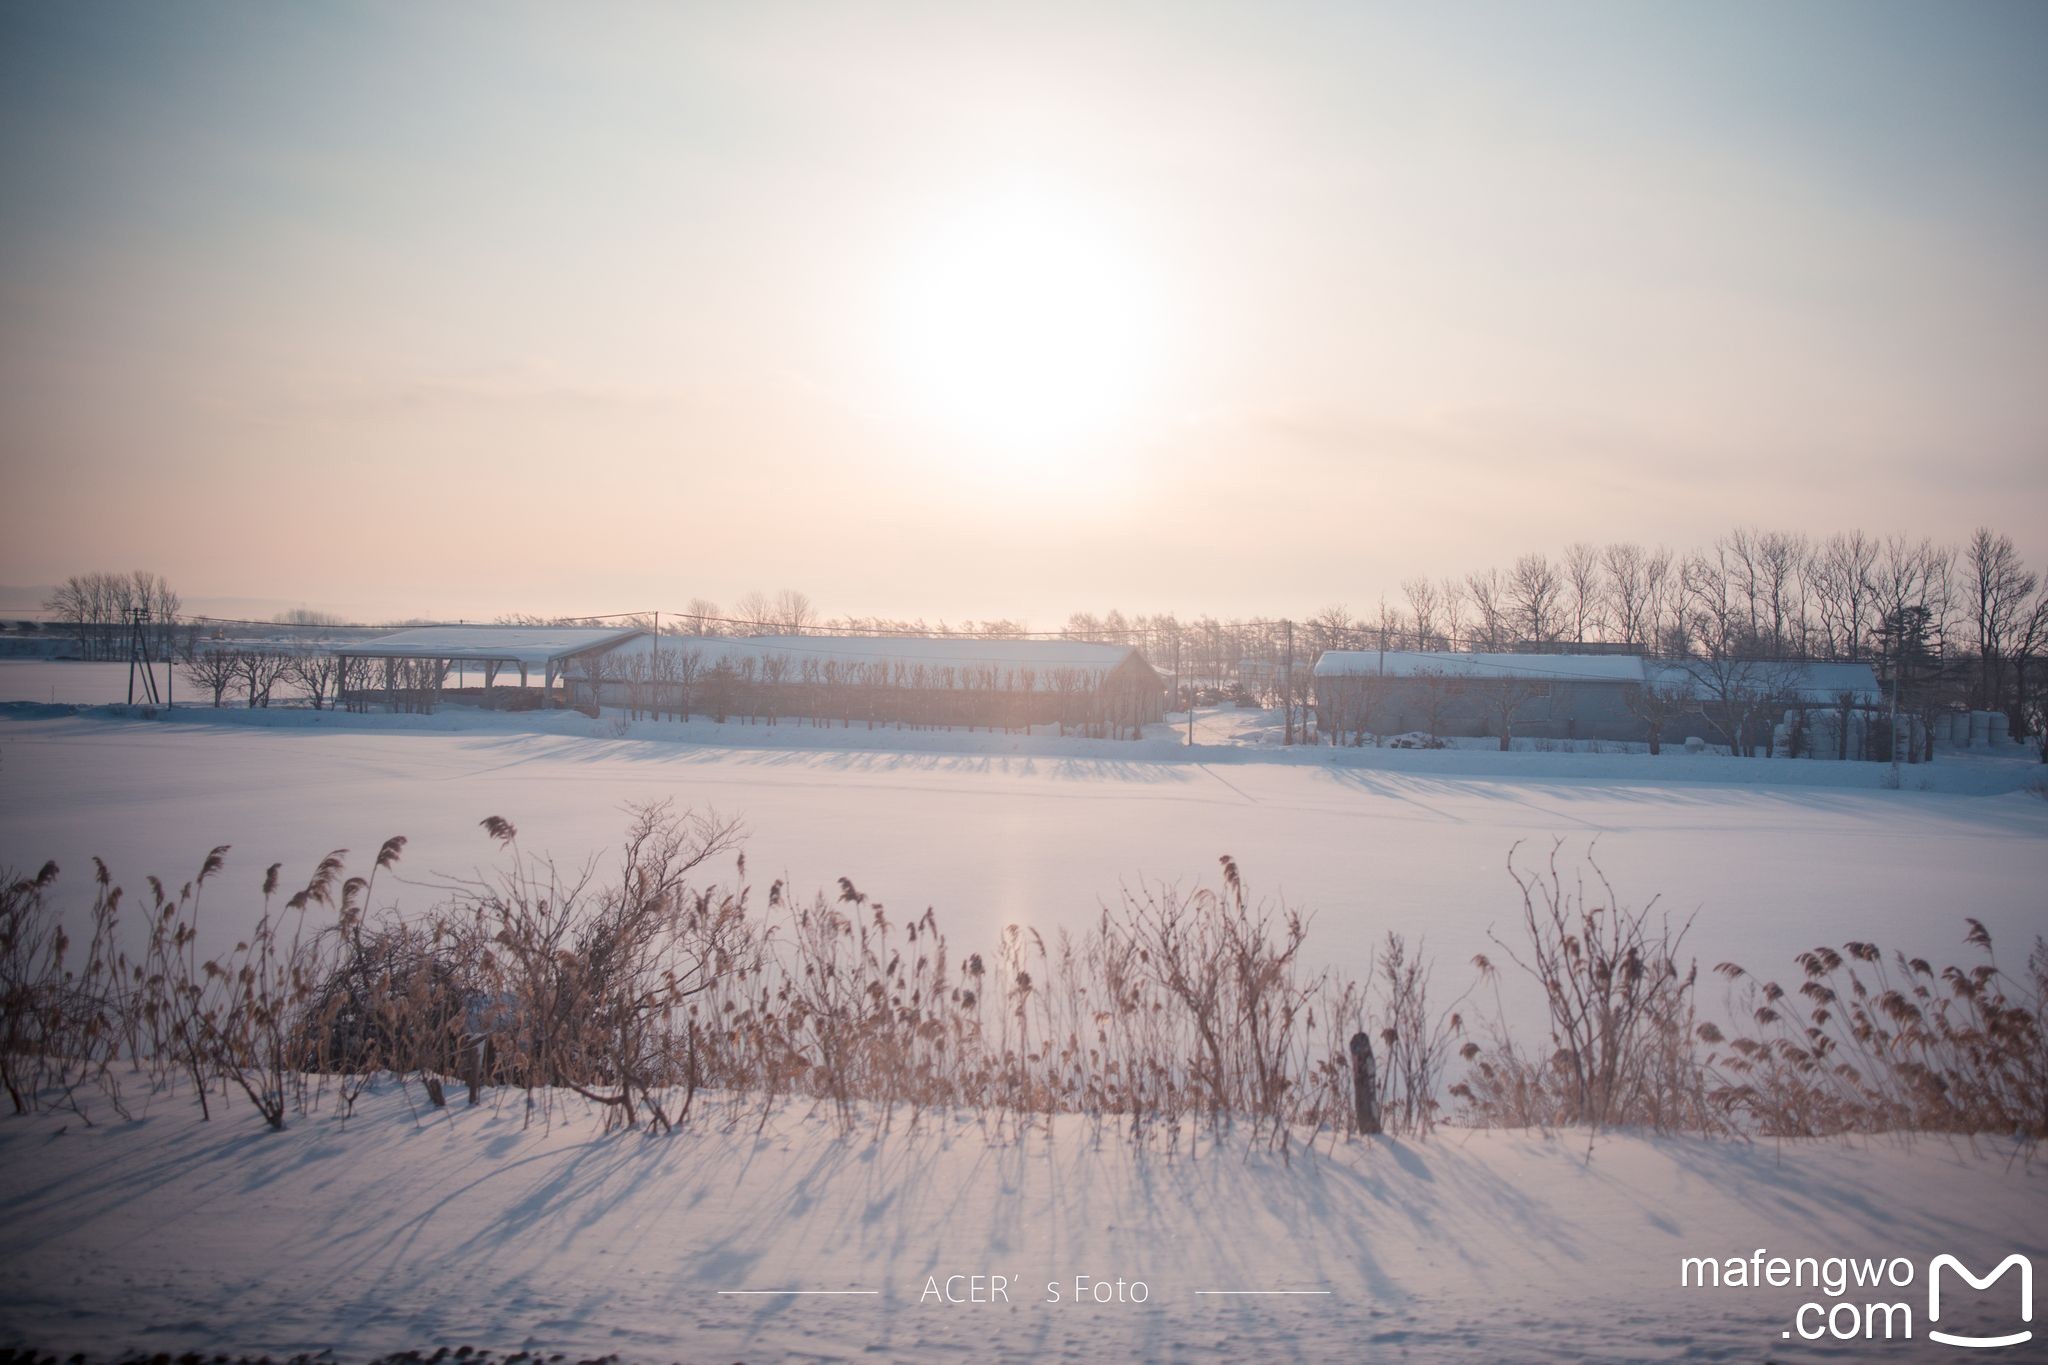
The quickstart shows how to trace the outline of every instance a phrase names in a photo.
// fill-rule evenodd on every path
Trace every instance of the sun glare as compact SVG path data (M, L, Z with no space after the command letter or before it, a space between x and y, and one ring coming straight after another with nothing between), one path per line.
M1135 413L1157 354L1156 313L1145 296L1143 262L1107 223L1083 205L1040 190L1013 188L966 202L920 241L899 283L890 348L907 405L918 418L1021 464L1068 454L1113 431Z

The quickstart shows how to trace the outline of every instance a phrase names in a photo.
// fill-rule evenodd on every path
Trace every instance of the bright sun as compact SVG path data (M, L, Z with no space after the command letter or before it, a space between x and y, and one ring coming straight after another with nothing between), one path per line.
M910 405L920 417L1022 464L1071 452L1127 422L1138 406L1156 354L1156 311L1146 297L1144 264L1110 226L1079 203L1035 189L1012 188L965 203L922 242L899 285L890 349Z

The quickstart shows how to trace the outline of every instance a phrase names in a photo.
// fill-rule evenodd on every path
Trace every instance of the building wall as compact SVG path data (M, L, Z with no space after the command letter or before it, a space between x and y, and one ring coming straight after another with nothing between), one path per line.
M1646 737L1646 725L1629 712L1626 702L1628 683L1606 681L1561 680L1537 684L1538 692L1518 702L1511 715L1515 737L1639 741ZM1349 734L1358 728L1360 717L1370 709L1370 731L1389 734L1431 730L1431 684L1411 678L1380 678L1342 675L1315 679L1318 726L1325 733ZM1511 684L1492 679L1465 679L1443 690L1435 734L1450 737L1499 736L1500 702Z
M620 679L586 667L568 677L572 704L614 707L635 715L771 723L808 723L851 727L898 726L1020 730L1036 726L1058 726L1065 732L1113 737L1134 736L1139 727L1163 717L1164 684L1142 660L1134 658L1081 686L1078 671L1064 673L1061 686L907 686L797 677L771 681L730 669L709 669L689 681Z
M1514 737L1645 742L1649 726L1628 709L1629 683L1562 679L1542 685L1541 693L1523 700L1513 712ZM1368 730L1386 735L1431 730L1428 685L1412 678L1378 679L1343 675L1316 678L1317 726L1322 733L1348 736L1355 732L1373 684L1383 690ZM1865 729L1872 724L1867 708L1859 706L1848 721L1848 743L1841 743L1843 721L1836 705L1784 700L1761 708L1745 738L1761 752L1776 739L1794 744L1801 756L1822 758L1866 756ZM1505 684L1491 679L1468 679L1445 697L1434 733L1444 737L1498 737L1500 730L1499 698ZM1667 718L1661 730L1661 744L1679 747L1693 737L1715 746L1727 746L1730 737L1704 707L1694 705ZM1779 722L1797 712L1805 717L1796 730Z

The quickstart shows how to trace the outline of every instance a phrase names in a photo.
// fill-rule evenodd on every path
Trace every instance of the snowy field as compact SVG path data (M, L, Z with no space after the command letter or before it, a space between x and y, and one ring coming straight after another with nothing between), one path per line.
M131 667L125 663L17 658L0 658L0 701L14 701L100 705L126 703ZM164 670L160 665L156 671L159 689L164 686ZM182 680L172 679L173 688L182 688ZM139 676L136 689L142 693Z
M1750 1254L1931 1257L1949 1251L1984 1269L2012 1250L2043 1257L2044 1174L2000 1143L1766 1144L1602 1137L1463 1132L1277 1154L1246 1146L1171 1156L1067 1120L1021 1140L957 1115L849 1138L802 1109L730 1124L714 1112L675 1137L606 1136L574 1108L528 1127L514 1099L434 1114L388 1088L345 1124L326 1111L270 1136L242 1104L205 1126L182 1100L157 1100L137 1122L0 1119L0 1336L72 1351L333 1351L342 1359L441 1345L663 1359L1049 1359L1802 1360L1824 1352L1785 1333L1814 1290L1678 1289L1679 1257ZM1122 881L1212 876L1219 853L1235 855L1255 890L1313 910L1312 952L1356 975L1387 928L1427 937L1442 990L1464 986L1467 959L1519 913L1503 864L1511 845L1596 852L1623 895L1696 914L1692 950L1783 974L1797 950L1855 937L1958 961L1964 914L1980 917L2015 960L2048 923L2048 802L2029 789L2040 770L2020 760L1947 755L1889 791L1875 765L1483 750L1273 750L1255 713L1203 718L1193 749L1163 728L1137 744L984 734L615 724L574 714L387 717L199 710L148 720L19 704L0 708L0 863L60 862L67 896L86 896L93 853L137 891L146 872L183 882L215 843L234 845L203 922L216 950L247 926L264 867L283 860L289 884L332 847L355 849L357 871L389 834L411 837L394 899L423 910L437 881L502 857L476 824L493 813L518 822L525 846L572 862L611 849L628 803L671 798L745 818L751 880L823 888L842 875L901 911L934 906L958 951L991 944L1003 924L1081 928ZM927 1276L1005 1275L1008 1303L920 1303ZM1072 1300L1074 1276L1146 1281L1147 1303L1043 1303L1048 1280ZM2010 1287L1947 1310L1943 1326L2012 1314ZM1916 1315L1917 1340L1882 1348L1883 1358L1940 1358ZM720 1292L789 1289L874 1291L801 1297ZM1925 1282L1888 1296L1925 1310ZM1873 1358L1860 1342L1828 1358Z
M327 1115L266 1135L248 1114L204 1125L182 1101L88 1130L53 1116L0 1124L0 1336L90 1351L330 1351L344 1361L402 1349L472 1346L642 1360L1442 1360L1457 1361L1937 1359L1967 1355L1926 1341L1925 1283L1844 1298L1907 1303L1915 1340L1810 1344L1792 1337L1801 1304L1839 1302L1818 1289L1679 1288L1682 1257L1910 1257L1956 1254L1981 1271L2015 1250L2041 1261L2048 1171L2012 1161L2001 1144L1777 1145L1491 1133L1352 1143L1282 1158L1266 1150L1144 1151L1073 1121L1015 1140L958 1117L844 1138L800 1111L728 1128L717 1115L669 1139L598 1135L583 1117L525 1126L518 1105L419 1112L389 1087L346 1123ZM1947 1288L1942 1328L2011 1331L2018 1298L2010 1277L1980 1299ZM1007 1301L944 1303L924 1290L953 1276L1004 1276ZM956 1297L989 1296L993 1281L960 1279Z

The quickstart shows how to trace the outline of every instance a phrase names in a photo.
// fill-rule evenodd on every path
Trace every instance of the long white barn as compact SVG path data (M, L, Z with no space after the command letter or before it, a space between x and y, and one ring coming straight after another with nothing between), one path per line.
M1869 664L1776 661L1658 661L1638 655L1438 652L1361 650L1324 652L1314 666L1318 727L1325 735L1341 738L1422 730L1433 735L1680 742L1695 737L1717 744L1771 735L1781 715L1793 726L1806 711L1868 711L1881 705L1884 695ZM1847 722L1836 716L1836 731L1847 734Z
M621 707L630 713L756 720L1020 729L1042 724L1090 734L1129 735L1163 715L1165 684L1135 647L1086 641L965 637L785 636L726 637L642 634L576 657L566 676L573 704Z

